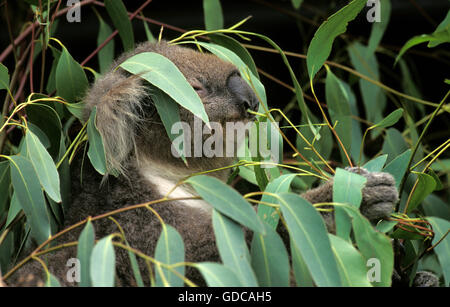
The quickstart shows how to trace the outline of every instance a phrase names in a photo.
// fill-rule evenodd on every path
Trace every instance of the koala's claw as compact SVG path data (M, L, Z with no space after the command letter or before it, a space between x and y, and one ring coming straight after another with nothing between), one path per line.
M394 178L389 173L379 172L369 172L363 168L353 167L351 168L347 168L348 171L359 174L365 177L367 180L366 184L362 191L363 197L362 203L360 209L361 213L370 220L375 220L389 216L398 200L398 192L396 187Z

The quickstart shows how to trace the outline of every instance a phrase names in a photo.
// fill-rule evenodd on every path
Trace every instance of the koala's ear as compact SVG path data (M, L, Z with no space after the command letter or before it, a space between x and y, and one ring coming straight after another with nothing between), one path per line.
M141 79L136 76L127 76L119 70L115 70L108 73L96 81L89 91L85 99L85 111L84 118L87 119L94 106L97 108L97 128L102 137L104 143L108 172L115 171L121 173L125 173L124 163L132 151L135 151L136 145L136 133L138 125L143 119L142 103L147 95L146 89Z

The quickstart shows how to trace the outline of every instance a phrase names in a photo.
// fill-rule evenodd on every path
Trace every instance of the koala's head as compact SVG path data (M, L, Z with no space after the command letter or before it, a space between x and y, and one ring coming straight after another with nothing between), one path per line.
M86 105L86 118L93 106L97 106L97 127L103 138L108 164L113 168L122 171L124 162L129 157L131 152L144 159L171 161L176 164L180 162L173 159L170 148L171 143L168 137L149 95L149 86L147 82L137 76L131 75L121 69L113 69L97 81L89 91L85 99ZM155 52L164 56L173 62L183 74L199 96L203 103L210 122L217 122L223 125L227 122L246 122L254 118L247 110L257 111L259 105L258 101L252 89L240 75L239 71L233 64L224 61L212 54L199 52L192 49L162 42L158 44L150 43L141 44L134 50L119 57L112 67L117 66L133 55L144 52ZM181 121L192 124L195 115L180 106L180 115ZM205 161L194 160L188 163L195 168L195 163L204 166ZM215 165L211 159L206 163Z

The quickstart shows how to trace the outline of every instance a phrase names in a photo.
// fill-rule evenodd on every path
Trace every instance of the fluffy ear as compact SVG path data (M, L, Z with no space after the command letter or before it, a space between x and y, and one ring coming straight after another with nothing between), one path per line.
M95 105L97 109L97 120L96 125L103 139L105 150L108 173L114 170L124 174L125 170L124 164L131 153L136 151L136 135L139 125L143 120L143 104L147 95L146 88L141 79L137 76L128 76L119 70L115 70L108 73L96 81L89 91L85 99L85 109L84 117L86 120Z

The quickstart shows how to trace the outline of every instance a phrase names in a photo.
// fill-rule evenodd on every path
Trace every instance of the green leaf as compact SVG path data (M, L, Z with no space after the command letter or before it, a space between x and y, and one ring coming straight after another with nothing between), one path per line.
M221 4L220 5L220 0L203 0L204 21L206 30L211 31L221 29L223 29L224 25L224 21Z
M314 281L317 286L340 286L341 282L335 259L331 247L324 222L320 215L310 203L298 195L290 193L279 193L279 199L280 207L287 224L289 233L291 238L300 252L309 270Z
M47 279L47 280L45 284L45 287L59 287L61 286L58 280L53 274L49 273L48 272Z
M352 244L341 238L335 235L329 234L329 236L333 252L334 253L342 281L342 285L346 287L371 287L371 285L367 278L367 270L366 263L360 252L354 248Z
M366 177L338 168L337 169L333 181L333 202L338 203L346 203L356 208L359 208L362 200L362 189L367 181ZM348 241L350 240L351 222L344 209L339 207L335 207L336 234L343 239Z
M324 21L315 33L313 38L310 43L307 53L307 61L308 73L312 81L315 75L320 69L330 54L334 40L339 35L346 32L347 26L348 23L353 20L364 7L367 1L365 0L354 0Z
M12 195L9 208L7 218L5 225L5 228L9 226L12 221L16 218L22 209L22 208L18 199L15 192L13 195Z
M405 140L402 135L397 129L393 128L389 128L386 132L386 135L383 144L382 149L382 153L387 154L388 154L388 158L387 161L390 162L396 157L397 157L406 150L408 149L408 146Z
M79 286L84 287L91 287L90 264L92 251L94 247L94 242L95 238L94 229L92 224L90 220L89 220L82 231L78 240L77 257L80 262L80 282Z
M242 286L253 287L257 286L257 282L256 277L250 265L250 255L246 243L242 227L217 211L213 209L212 219L216 242L222 262L227 267L235 273Z
M295 9L299 9L303 1L304 0L291 0L291 2L293 6Z
M161 262L169 265L171 264L180 263L185 261L184 248L183 240L179 233L174 228L169 225L163 224L161 233L156 246L155 255L155 259ZM184 285L184 281L178 276L165 268L161 268L165 281L167 281L168 285L176 287L181 287ZM159 270L155 269L156 281L156 286L165 286L162 276L160 274ZM185 266L179 266L173 269L181 275L184 276L185 270Z
M388 155L384 154L377 157L376 158L369 161L365 164L363 166L367 171L372 172L379 172L382 170L385 163Z
M66 101L74 103L82 99L85 92L88 86L88 81L84 72L80 64L76 62L70 54L65 47L63 47L56 69L56 73L55 77L56 83L57 95L63 97Z
M9 166L9 162L7 161L2 161L4 162L0 162L0 216L7 208L7 203L9 196L9 189L11 182Z
M9 89L9 85L10 79L8 71L8 68L1 63L0 64L0 90L3 89Z
M182 129L179 135L172 133L172 128L174 124L181 122L178 105L172 98L157 87L152 87L150 93L155 106L163 124L167 134L173 145L174 144L173 140L179 137L184 141L184 134ZM178 153L178 154L184 161L186 163L184 148L177 148L174 146Z
M370 127L371 129L374 128L384 128L389 127L393 125L398 122L398 120L402 117L403 113L403 109L401 108L398 109L392 112L381 121L374 125Z
M251 263L257 278L259 286L268 287L289 287L289 269L290 271L288 254L282 240L276 231L267 224L265 224L265 235L263 235L256 233L253 238L251 246Z
M410 149L408 149L400 155L398 156L389 163L383 170L384 172L388 172L389 173L394 177L396 184L396 188L398 188L402 179L406 172L408 163L412 153Z
M361 93L367 119L371 122L378 122L383 119L383 111L385 108L387 99L384 91L377 85L363 79L359 79L359 86ZM352 64L358 72L371 78L377 81L381 80L380 79L379 67L376 56L365 46L357 42L350 44L347 48L350 58ZM378 134L379 130L375 130L374 133Z
M379 281L373 281L371 285L378 286L390 286L392 281L392 277L394 261L394 254L390 238L383 234L376 231L369 221L364 217L361 214L358 209L347 205L340 206L345 209L345 210L352 219L352 225L356 243L366 262L373 258L377 259L380 263L379 270Z
M204 175L199 175L187 179L186 182L191 184L196 191L200 196L217 210L254 231L260 233L264 233L264 226L251 205L235 190L218 179L217 178Z
M93 287L114 287L115 269L115 253L114 248L112 242L112 235L110 235L97 242L92 251L90 261L90 275Z
M99 69L100 73L104 73L107 71L114 59L114 49L115 45L114 43L114 39L110 40L98 53ZM97 45L100 46L113 32L109 25L103 21L99 14L99 30L97 38Z
M409 203L407 213L409 213L413 211L425 198L427 196L432 192L433 192L436 186L436 182L433 178L432 176L423 173L413 172L411 172L418 176L418 183Z
M450 226L450 222L436 217L427 217L426 219L431 223L434 233L432 244L433 246L442 240L439 244L434 247L433 251L437 256L439 260L443 273L446 287L448 287L450 283L450 237L448 233ZM443 240L444 234L446 236Z
M450 204L447 202L445 202L439 197L434 194L430 194L424 199L422 203L422 207L424 211L426 216L432 216L442 218L440 219L450 220Z
M391 11L391 5L390 0L381 0L379 4L380 6L380 22L373 22L368 44L368 52L373 54L378 46L388 25L390 19Z
M49 106L44 104L35 103L27 106L26 110L29 121L38 127L47 137L50 142L50 146L48 149L49 154L54 158L58 157L60 146L62 132L61 134L62 129L63 130L60 119L57 112L53 108Z
M292 258L292 268L297 286L300 287L314 287L314 282L306 264L298 248L291 238L290 243L291 252Z
M81 102L77 103L70 103L65 105L69 112L82 122L84 121L83 113L84 107L85 106L84 102Z
M200 98L177 67L167 58L159 54L151 52L144 52L131 57L119 66L131 73L138 75L166 93L179 104L200 118L207 124L209 121L202 102Z
M146 35L147 41L152 42L156 42L156 39L150 30L148 25L146 21L144 20L142 20L144 27L144 28Z
M38 137L30 130L28 130L25 137L28 155L35 169L41 185L51 199L52 198L55 202L61 202L60 184L59 175L54 162L52 158L40 141Z
M265 192L269 193L273 193L288 192L292 181L296 176L295 174L287 174L281 176L270 182L266 187ZM274 207L272 207L262 204L261 203L258 207L257 215L265 222L273 228L271 229L276 229L279 220L279 216ZM262 195L261 201L265 203L270 203L276 205L278 204L278 198L265 194Z
M51 234L50 218L45 201L45 199L39 183L39 179L31 162L27 159L21 156L10 156L10 166L12 183L20 204L24 211L27 218L27 222L30 223L32 236L36 239L39 244L43 242L49 238Z
M352 131L352 115L350 107L349 98L346 90L342 84L342 81L334 75L330 69L328 69L325 84L326 96L326 100L333 127L335 125L335 130L347 152L350 152L352 143L352 135L347 132ZM341 150L342 161L347 161L342 150Z
M259 78L259 76L256 65L251 55L245 47L232 37L226 35L220 34L210 34L209 36L212 42L225 48L235 53L245 64L256 77Z
M448 10L446 16L443 21L439 24L433 33L433 35L435 35L442 38L442 40L435 41L431 41L429 42L427 47L432 48L430 47L435 47L440 44L446 42L450 42L450 10Z
M103 175L105 174L107 169L105 153L102 138L96 127L96 108L95 106L91 112L89 119L89 122L87 126L87 132L89 140L89 145L88 156L92 164L97 171L98 172Z
M125 6L121 0L105 0L104 2L107 11L112 20L115 27L118 31L125 51L128 51L134 49L134 35L132 26L128 16L127 11Z
M234 271L227 267L218 263L204 262L202 263L195 263L194 267L198 269L202 275L206 282L209 287L241 287L243 286L234 272Z

